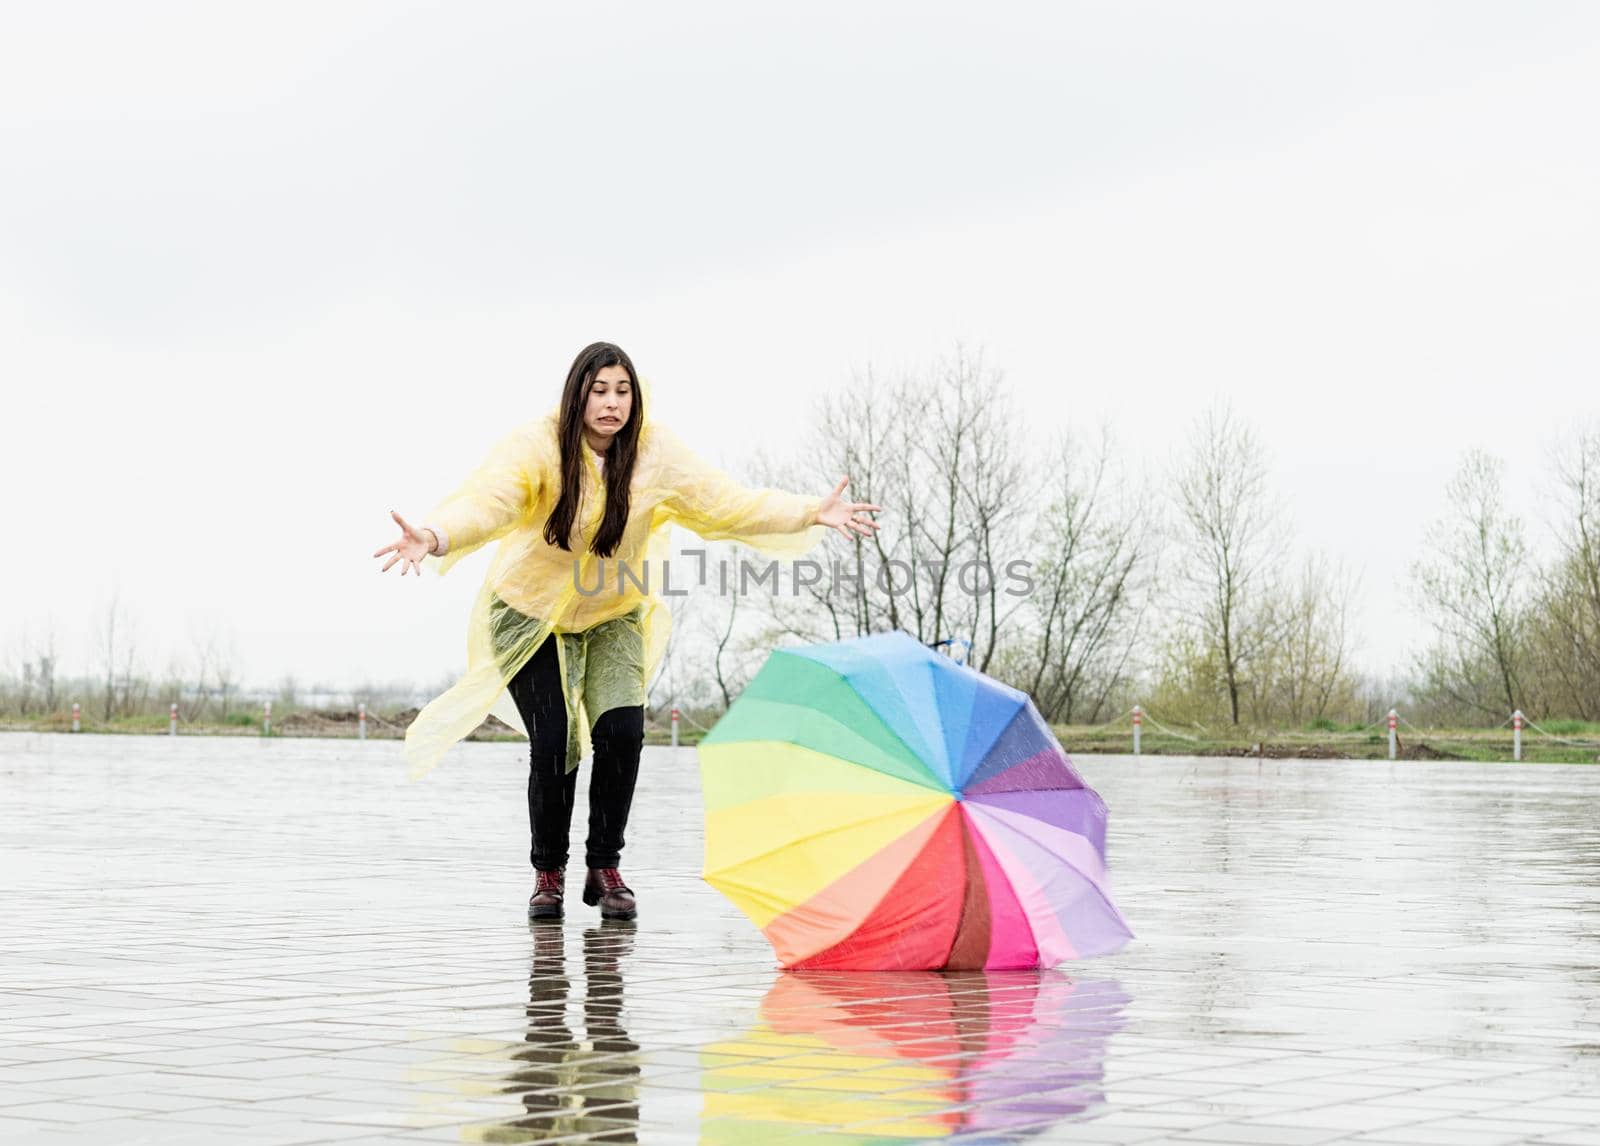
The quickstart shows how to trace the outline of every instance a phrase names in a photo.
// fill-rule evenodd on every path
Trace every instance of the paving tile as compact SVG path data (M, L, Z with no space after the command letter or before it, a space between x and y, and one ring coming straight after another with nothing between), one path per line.
M1448 1132L1460 1132L1474 1134L1498 1134L1513 1137L1527 1136L1531 1133L1550 1135L1558 1130L1575 1131L1585 1129L1581 1123L1560 1125L1543 1122L1535 1123L1523 1118L1506 1118L1496 1112L1495 1116L1471 1116L1429 1121L1425 1125L1430 1129Z
M1527 1141L1526 1135L1439 1127L1423 1124L1415 1126L1360 1134L1352 1137L1351 1141L1389 1146L1510 1146Z
M1345 1136L1341 1131L1248 1121L1229 1121L1174 1135L1171 1140L1178 1142L1238 1144L1244 1146L1259 1144L1266 1146L1315 1146L1320 1143L1335 1141Z

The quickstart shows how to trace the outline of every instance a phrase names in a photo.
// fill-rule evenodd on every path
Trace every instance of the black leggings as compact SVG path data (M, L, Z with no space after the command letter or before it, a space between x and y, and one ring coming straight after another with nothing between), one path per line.
M567 718L557 652L558 635L550 634L509 684L509 690L530 736L530 768L527 792L531 838L530 861L536 870L564 869L568 861L570 828L575 799L577 770L566 769ZM643 706L613 708L601 715L592 728L593 761L589 787L589 825L585 862L589 868L618 868L636 780L643 741Z

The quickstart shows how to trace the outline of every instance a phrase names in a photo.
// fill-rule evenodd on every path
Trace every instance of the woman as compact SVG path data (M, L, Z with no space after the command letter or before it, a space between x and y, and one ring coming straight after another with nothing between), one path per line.
M586 346L571 365L559 409L508 434L458 490L416 528L392 511L402 535L374 554L419 575L424 558L437 558L440 573L483 544L503 539L468 623L468 671L454 686L428 704L406 732L406 755L414 778L430 769L449 746L475 729L491 711L530 736L528 802L536 887L528 905L530 918L561 917L578 760L593 747L584 901L609 918L634 918L637 901L618 871L642 743L645 690L666 643L671 618L651 589L663 575L670 525L680 524L709 540L735 540L776 556L804 554L830 527L849 537L879 528L867 515L879 506L842 500L847 478L823 498L741 486L691 453L671 432L646 420L645 394L629 357L613 343Z

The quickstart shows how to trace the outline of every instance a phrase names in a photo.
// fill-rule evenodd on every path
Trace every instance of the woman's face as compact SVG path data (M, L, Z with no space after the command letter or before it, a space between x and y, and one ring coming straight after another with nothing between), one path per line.
M608 447L612 438L627 422L631 414L633 399L633 386L626 368L620 365L602 367L597 373L588 394L584 415L584 421L590 445L602 451Z

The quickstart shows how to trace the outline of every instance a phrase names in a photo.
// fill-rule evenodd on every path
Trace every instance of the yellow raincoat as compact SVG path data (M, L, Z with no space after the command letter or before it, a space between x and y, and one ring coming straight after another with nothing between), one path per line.
M604 515L605 489L597 455L584 444L581 494L571 552L545 543L542 529L560 494L558 415L553 411L506 434L460 488L421 520L446 532L449 548L443 557L424 560L443 574L464 556L493 541L501 542L471 612L468 630L468 669L456 684L427 704L406 732L405 753L413 780L430 770L450 746L473 731L490 712L521 732L527 731L505 687L552 631L563 637L557 647L568 712L570 771L589 750L589 732L601 713L585 711L582 663L569 663L586 642L569 638L634 612L643 638L643 687L659 665L670 630L670 614L659 596L672 523L683 526L707 540L736 540L771 556L800 556L826 534L828 526L808 525L823 499L775 490L745 488L694 455L673 432L646 419L641 426L628 519L620 545L610 558L601 559L588 548ZM674 594L693 583L694 563L679 563L670 574ZM515 611L494 607L497 599Z

